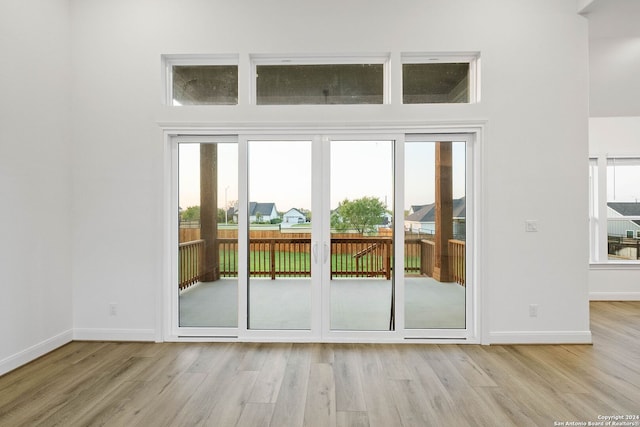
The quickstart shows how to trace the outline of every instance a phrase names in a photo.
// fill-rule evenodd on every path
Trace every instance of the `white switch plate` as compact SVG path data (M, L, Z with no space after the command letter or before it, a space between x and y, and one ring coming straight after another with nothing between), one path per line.
M538 221L536 220L525 220L525 231L528 232L538 232Z

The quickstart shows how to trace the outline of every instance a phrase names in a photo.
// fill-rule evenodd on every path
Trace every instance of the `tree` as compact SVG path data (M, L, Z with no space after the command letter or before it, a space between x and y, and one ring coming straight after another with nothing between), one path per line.
M305 216L305 221L307 222L311 222L312 216L311 211L307 209L301 208L297 209Z
M225 211L224 209L220 208L218 208L217 211L217 222L220 223L225 223L226 218Z
M376 231L376 225L380 224L384 215L387 211L382 201L375 197L369 197L365 197L351 201L347 199L341 202L331 216L331 226L340 231L351 229L355 230L359 233L363 233Z
M199 221L200 219L200 206L190 206L181 213L181 221Z

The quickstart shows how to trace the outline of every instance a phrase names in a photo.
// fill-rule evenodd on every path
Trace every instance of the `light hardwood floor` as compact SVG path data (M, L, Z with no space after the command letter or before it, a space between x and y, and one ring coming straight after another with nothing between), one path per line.
M73 342L0 378L0 426L136 426L364 426L553 426L555 422L596 422L599 416L624 415L640 416L640 302L595 302L590 305L594 345L529 345L525 346L321 344L183 343L129 343Z

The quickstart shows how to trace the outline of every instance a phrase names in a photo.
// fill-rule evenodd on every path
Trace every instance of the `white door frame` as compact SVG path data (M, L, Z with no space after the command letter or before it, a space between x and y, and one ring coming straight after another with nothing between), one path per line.
M208 341L371 342L488 343L486 315L488 307L482 306L484 290L481 265L483 238L482 228L483 146L484 123L467 123L454 125L404 125L400 124L371 126L295 126L289 127L257 126L219 127L164 126L165 147L164 202L164 269L161 293L157 301L157 341ZM177 144L186 140L193 142L214 142L236 138L238 142L239 171L239 257L239 263L246 262L247 226L246 208L247 204L247 141L259 139L304 139L313 141L312 150L314 158L314 168L321 167L322 173L313 172L312 187L315 195L319 188L324 200L314 200L312 210L319 212L323 204L328 205L328 179L324 178L329 172L329 145L322 142L332 140L396 140L394 161L395 177L394 212L403 212L404 166L404 143L419 134L422 141L439 140L463 137L467 140L467 217L471 224L467 225L467 275L467 328L458 333L453 330L404 330L404 276L403 272L404 226L403 221L394 221L395 245L396 296L395 331L330 331L328 320L320 321L329 317L313 312L311 331L256 331L247 329L246 302L247 272L239 273L239 299L238 328L177 328L177 294L175 290L177 277ZM329 293L327 286L321 286L317 281L311 285L313 298L320 298L324 307L328 307ZM317 226L323 241L311 243L322 245L329 235L329 218L324 214L323 222Z
M240 133L239 138L239 174L241 178L239 182L239 250L242 254L238 261L239 266L247 266L248 216L246 210L249 203L249 186L248 182L249 174L248 153L250 141L262 142L267 141L310 141L312 145L312 168L310 172L312 180L312 213L320 213L322 198L313 196L322 193L321 159L321 152L320 139L318 135L308 134L255 133L251 134ZM245 341L277 342L284 341L317 342L321 340L320 304L316 303L320 301L321 293L322 277L320 268L322 256L316 257L312 256L312 264L317 268L312 268L311 285L311 326L309 330L273 330L249 329L247 320L249 296L248 291L249 280L247 268L239 268L238 274L239 288L239 325L237 333L240 340ZM315 247L320 247L318 239L321 234L322 223L318 221L312 221L312 253Z
M402 186L398 176L403 169L404 159L399 163L398 147L403 145L404 137L402 133L379 132L367 133L326 133L322 135L323 163L323 211L322 246L329 248L329 259L330 255L331 234L330 219L328 213L330 208L331 172L331 141L390 141L393 145L394 158L393 170L394 176L394 213L403 211L404 196L400 190ZM322 340L333 342L397 342L403 339L402 328L398 328L398 313L403 320L404 305L396 303L405 299L399 300L398 284L403 271L403 259L396 255L394 259L394 275L391 286L395 288L395 315L396 327L392 330L331 330L330 325L331 295L330 283L331 269L330 262L323 265L322 296ZM404 245L404 222L395 220L394 214L394 245L396 250Z

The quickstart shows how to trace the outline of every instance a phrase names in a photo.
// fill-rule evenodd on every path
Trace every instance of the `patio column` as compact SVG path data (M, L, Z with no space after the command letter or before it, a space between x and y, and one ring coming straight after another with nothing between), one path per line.
M200 203L201 239L204 240L204 251L203 262L201 267L202 275L201 281L206 282L218 280L220 278L219 263L219 250L217 238L217 145L204 143L200 145Z
M435 257L433 278L441 282L451 282L452 280L450 269L448 244L449 240L453 238L453 218L452 151L452 142L437 142L435 150L435 207L436 211L435 220Z

